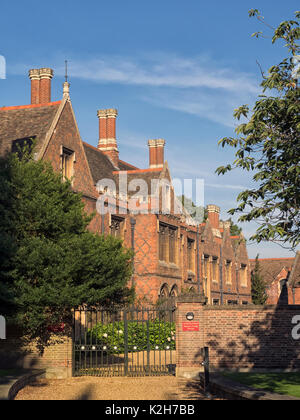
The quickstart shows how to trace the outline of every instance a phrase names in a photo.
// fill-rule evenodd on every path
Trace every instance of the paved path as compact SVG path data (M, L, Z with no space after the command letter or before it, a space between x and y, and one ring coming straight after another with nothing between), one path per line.
M170 376L171 377L153 377L131 378L125 377L103 378L83 377L64 380L39 380L36 384L29 385L18 393L16 400L206 400L205 396L200 391L198 381L181 379Z

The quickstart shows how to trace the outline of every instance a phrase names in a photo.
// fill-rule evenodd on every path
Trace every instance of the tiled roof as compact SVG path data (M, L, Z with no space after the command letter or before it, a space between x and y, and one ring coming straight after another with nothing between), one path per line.
M6 107L0 108L0 154L3 155L6 151L11 152L13 141L26 138L37 138L38 141L37 146L37 152L42 145L46 135L57 112L61 102L55 102L53 103L38 105L32 105L13 107Z
M295 259L293 258L276 258L272 259L259 259L260 266L261 272L263 278L267 283L269 285L273 282L284 268L288 271L290 271L291 270ZM252 259L250 261L251 269L252 271L255 267L256 260Z
M138 169L138 168L128 163L121 160L119 160L119 165L118 165L120 170L123 171L127 171L134 170Z
M99 181L105 178L113 179L113 172L115 169L109 158L103 154L100 150L84 142L83 144L86 155L95 185Z
M128 180L128 184L133 180L137 179L145 181L148 189L148 193L149 195L157 193L155 192L157 191L152 191L152 180L159 180L159 179L161 175L161 169L160 171L154 170L147 170L143 171L128 171L127 174ZM129 196L137 193L136 191L128 192Z

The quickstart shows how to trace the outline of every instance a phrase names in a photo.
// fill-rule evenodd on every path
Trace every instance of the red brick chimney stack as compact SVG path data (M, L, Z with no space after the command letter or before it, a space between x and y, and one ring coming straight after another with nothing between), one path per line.
M212 227L212 228L219 229L220 225L220 221L219 217L220 213L220 207L219 207L215 205L208 205L207 207L208 215L208 219Z
M39 69L31 69L29 72L29 77L31 81L31 104L39 104L40 81L40 73Z
M149 167L154 169L157 168L163 168L164 164L164 154L165 140L163 139L154 139L148 141L149 151Z
M43 68L41 69L40 70L40 104L52 102L51 101L51 81L53 77L53 70L49 68Z
M98 147L111 161L116 168L118 168L119 162L119 154L116 137L116 119L119 112L115 109L106 109L104 110L99 110L97 114L99 119L99 140Z
M42 104L51 102L51 82L54 73L52 69L48 68L43 68L39 69L31 69L29 72L29 77L31 80L31 104Z
M156 141L157 140L150 140L148 141L149 153L149 167L151 168L155 168L156 166L157 158Z

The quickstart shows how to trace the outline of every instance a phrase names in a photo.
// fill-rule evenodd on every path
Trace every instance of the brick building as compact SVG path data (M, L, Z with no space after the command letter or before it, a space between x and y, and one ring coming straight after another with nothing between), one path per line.
M259 259L260 272L263 279L267 285L267 291L268 297L267 304L273 305L282 304L300 304L300 252L298 252L295 258L277 258ZM256 260L254 259L250 260L251 271L255 269Z
M75 118L69 93L69 84L65 81L63 89L63 98L59 101L51 102L51 82L53 71L47 68L29 70L31 82L31 105L0 108L0 152L2 156L16 149L16 146L26 140L35 139L34 158L50 161L54 169L72 180L73 190L83 193L83 199L88 213L98 210L90 225L90 230L94 232L114 235L123 238L125 246L135 248L133 283L139 300L155 301L160 297L168 297L188 292L203 293L207 296L209 304L246 304L251 302L250 268L246 246L242 235L233 237L230 233L230 223L219 221L220 208L215 205L208 205L208 219L198 227L185 209L181 207L175 195L170 170L164 159L165 143L164 139L153 139L148 141L149 157L149 168L141 169L120 159L116 135L116 121L118 113L115 109L98 110L99 128L98 147L94 147L82 141Z

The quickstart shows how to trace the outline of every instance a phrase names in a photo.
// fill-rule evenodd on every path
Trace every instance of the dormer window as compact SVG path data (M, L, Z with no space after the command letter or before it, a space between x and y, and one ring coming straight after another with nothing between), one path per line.
M63 147L62 150L61 158L62 160L61 164L62 168L62 174L64 179L69 179L69 180L73 177L74 173L74 155L75 157L74 151L71 150L67 148Z

